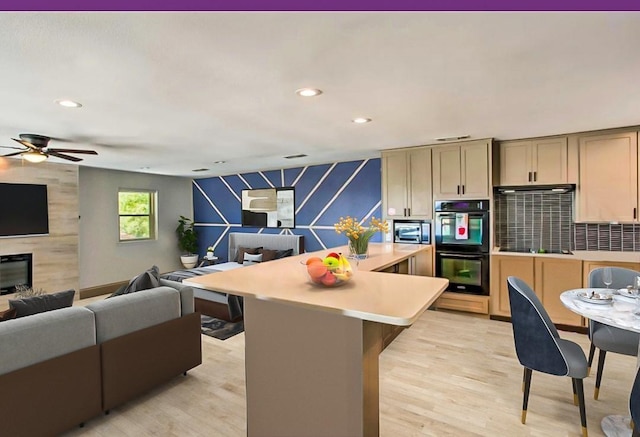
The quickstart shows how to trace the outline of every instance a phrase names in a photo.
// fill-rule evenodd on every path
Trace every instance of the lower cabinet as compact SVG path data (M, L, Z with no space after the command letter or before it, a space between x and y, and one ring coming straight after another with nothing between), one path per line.
M597 268L606 267L616 267L625 268L637 271L640 271L640 263L622 262L616 262L594 261L584 261L583 268L583 288L588 287L588 278L590 271Z
M582 260L546 257L510 256L497 256L492 256L491 287L491 315L510 317L510 311L507 281L508 276L516 276L523 280L532 287L554 323L572 326L585 326L585 322L582 317L565 308L560 299L560 294L568 289L583 288Z
M434 306L437 309L445 309L472 313L481 314L489 314L489 296L483 296L451 292L444 292L437 300Z

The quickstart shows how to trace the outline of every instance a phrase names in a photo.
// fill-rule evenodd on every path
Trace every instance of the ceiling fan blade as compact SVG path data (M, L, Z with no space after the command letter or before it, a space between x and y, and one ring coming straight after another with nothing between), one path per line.
M32 150L39 151L40 149L32 144L26 141L18 139L12 138L12 140L13 140Z
M72 156L56 152L48 151L47 150L46 154L52 156L76 162L83 161L81 160L83 159Z
M19 152L15 152L10 154L4 155L3 156L3 157L7 157L16 156L21 154L25 152L21 151Z
M95 155L99 154L96 151L90 150L66 149L54 148L48 148L46 149L47 153L54 152L71 153L88 154Z

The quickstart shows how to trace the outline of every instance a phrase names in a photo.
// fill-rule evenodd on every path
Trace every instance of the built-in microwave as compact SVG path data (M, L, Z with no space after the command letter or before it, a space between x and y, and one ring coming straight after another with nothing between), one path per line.
M431 224L429 221L417 220L393 220L394 243L431 244Z

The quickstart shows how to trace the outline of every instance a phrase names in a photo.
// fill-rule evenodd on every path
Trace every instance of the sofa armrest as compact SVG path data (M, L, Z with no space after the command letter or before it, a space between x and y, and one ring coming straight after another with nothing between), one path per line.
M160 278L160 286L166 286L171 287L179 291L180 295L181 307L181 312L182 316L193 313L195 311L194 302L194 291L192 287L183 284L179 282Z

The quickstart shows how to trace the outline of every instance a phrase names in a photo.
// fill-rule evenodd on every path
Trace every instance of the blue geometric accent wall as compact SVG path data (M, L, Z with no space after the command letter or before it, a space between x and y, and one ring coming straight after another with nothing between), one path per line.
M227 260L228 234L234 232L279 234L284 233L304 235L305 251L313 251L346 244L346 237L335 232L333 225L342 217L351 216L369 222L370 216L381 217L381 159L370 159L268 171L254 172L193 180L194 221L197 229L200 255L204 255L208 246L214 246L214 253L223 262ZM296 228L290 229L272 229L241 226L241 190L246 189L269 188L274 187L295 187ZM382 234L376 233L371 241L382 241Z

